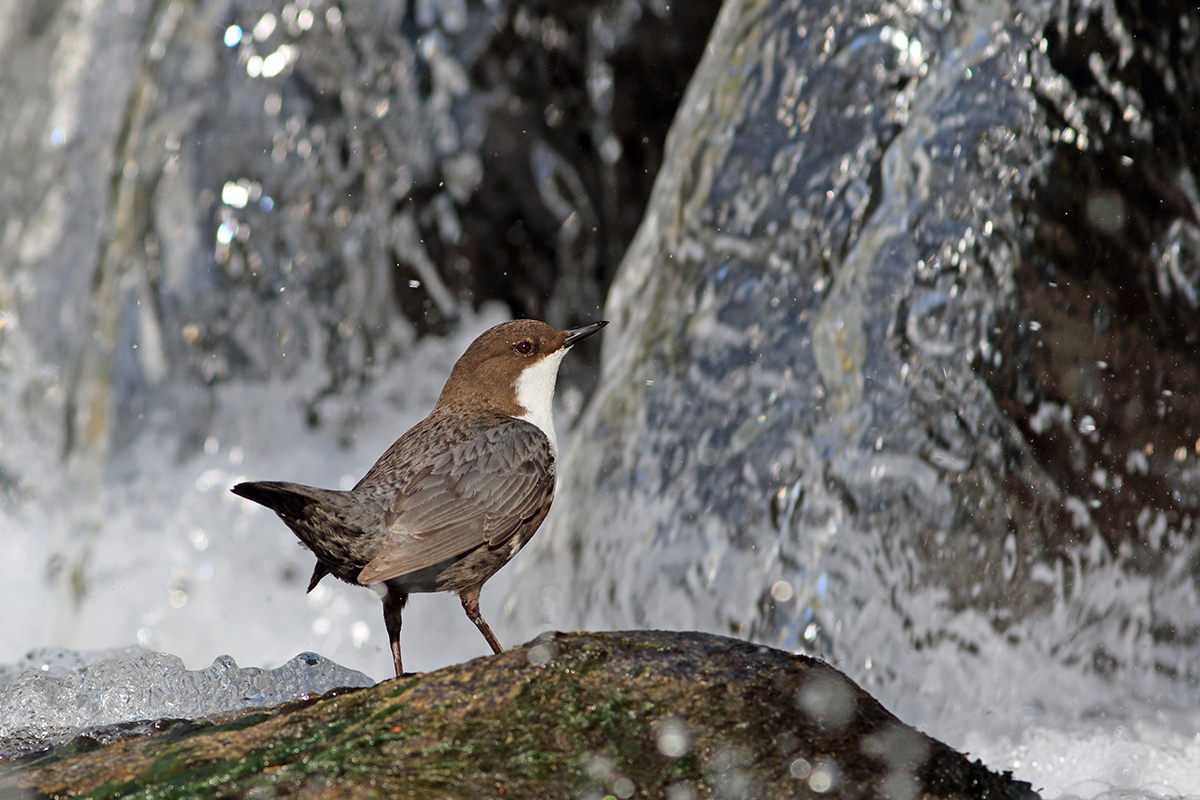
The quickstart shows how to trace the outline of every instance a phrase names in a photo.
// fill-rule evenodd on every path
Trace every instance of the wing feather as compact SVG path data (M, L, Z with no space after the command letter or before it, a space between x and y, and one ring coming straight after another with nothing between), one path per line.
M548 439L536 426L512 418L506 423L480 429L446 450L431 457L428 467L413 472L413 477L398 489L385 517L389 537L376 557L359 574L359 583L368 584L402 576L468 552L484 544L495 546L509 539L525 521L537 515L554 492L554 457Z

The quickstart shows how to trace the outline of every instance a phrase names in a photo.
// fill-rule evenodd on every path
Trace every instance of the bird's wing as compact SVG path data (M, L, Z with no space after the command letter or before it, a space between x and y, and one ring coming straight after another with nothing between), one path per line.
M510 538L523 522L537 515L554 493L554 457L548 438L535 426L517 419L501 425L489 427L430 458L397 492L385 519L389 535L379 554L360 571L359 583L369 584L404 575L466 553L483 544L497 545Z

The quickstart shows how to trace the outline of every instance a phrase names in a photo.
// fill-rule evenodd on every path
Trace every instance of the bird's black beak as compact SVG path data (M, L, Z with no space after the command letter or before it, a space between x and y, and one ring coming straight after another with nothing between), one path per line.
M606 321L600 321L567 330L567 336L562 346L568 348L597 332L609 323Z

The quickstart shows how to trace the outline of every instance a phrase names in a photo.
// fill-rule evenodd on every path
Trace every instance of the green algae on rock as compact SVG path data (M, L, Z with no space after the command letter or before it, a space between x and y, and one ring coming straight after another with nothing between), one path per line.
M961 798L1034 800L1029 785L998 774L900 722L862 689L824 662L706 633L636 632L549 634L504 653L424 675L413 675L267 711L253 711L219 724L168 727L164 732L90 749L68 747L0 774L0 797L33 793L57 797L226 798L292 797L399 798L491 797L684 797Z

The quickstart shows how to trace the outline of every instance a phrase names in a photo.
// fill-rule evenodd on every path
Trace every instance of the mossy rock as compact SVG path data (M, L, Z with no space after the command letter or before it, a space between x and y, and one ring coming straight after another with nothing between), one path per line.
M159 733L100 746L82 740L0 774L0 797L297 798L722 798L963 798L1032 800L1030 786L994 772L900 722L862 689L825 663L732 639L698 633L634 632L547 635L504 653L427 674L414 675L213 723L169 725Z

